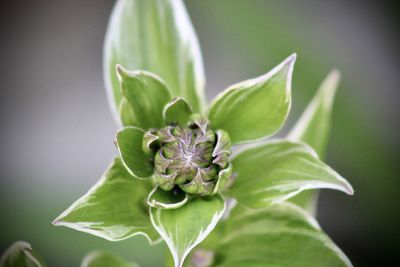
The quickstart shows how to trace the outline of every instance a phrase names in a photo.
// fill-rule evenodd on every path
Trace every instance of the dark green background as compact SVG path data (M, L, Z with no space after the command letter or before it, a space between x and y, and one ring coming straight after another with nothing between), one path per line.
M293 82L294 103L289 125L296 119L327 73L333 68L340 69L343 77L335 106L328 162L353 184L355 194L352 198L336 191L323 191L320 198L318 218L322 226L357 266L389 266L397 253L400 220L399 211L400 196L399 161L399 67L397 6L390 6L383 1L375 3L339 0L335 1L307 0L303 1L219 0L192 0L186 2L202 46L208 82L206 91L209 100L230 84L265 73L293 52L298 53ZM114 1L42 0L29 1L16 0L1 4L0 19L0 74L0 124L0 252L17 239L27 240L46 258L50 266L77 266L84 254L93 249L102 248L113 250L146 266L161 266L164 245L149 248L145 239L140 237L123 242L113 243L68 229L50 226L52 219L87 190L98 178L116 153L112 141L117 128L108 109L102 78L102 45L107 22Z

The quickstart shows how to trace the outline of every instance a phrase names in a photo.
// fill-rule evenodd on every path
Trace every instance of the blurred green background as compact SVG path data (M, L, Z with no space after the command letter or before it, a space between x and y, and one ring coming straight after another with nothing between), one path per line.
M231 84L265 73L293 52L298 53L293 82L293 107L288 125L293 124L327 73L334 67L343 72L335 106L328 162L351 182L356 194L350 197L338 192L326 190L321 193L318 209L318 218L322 227L345 252L356 266L393 266L400 239L400 226L399 132L398 106L399 96L398 8L384 1L375 2L338 0L334 1L307 0L303 1L221 0L187 0L186 4L198 34L204 55L207 78L207 94L208 100ZM50 222L65 208L89 189L97 180L116 153L112 142L117 128L108 109L102 75L102 45L108 18L114 1L42 0L31 1L15 0L2 3L0 14L0 53L1 59L0 102L0 157L0 252L17 239L27 240L46 258L50 266L77 266L85 253L98 248L108 249L150 267L161 266L164 245L149 247L146 240L140 237L114 243L68 229L53 227ZM287 132L287 126L280 134Z

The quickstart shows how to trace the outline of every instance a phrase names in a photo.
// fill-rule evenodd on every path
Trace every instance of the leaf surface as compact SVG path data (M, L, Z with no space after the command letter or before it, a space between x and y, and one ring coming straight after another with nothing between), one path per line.
M286 203L279 203L263 209L252 210L241 207L235 208L230 218L224 222L221 226L225 234L221 236L220 243L216 250L218 260L211 266L216 267L257 267L261 266L266 267L283 267L287 266L306 267L312 266L333 267L348 267L352 266L349 260L337 246L323 233L315 220L302 209L292 204Z
M288 135L288 139L295 141L301 141L306 143L312 147L323 160L325 157L330 129L333 104L340 77L340 74L336 69L327 76L299 119ZM316 208L318 192L310 191L302 192L302 193L290 200L311 212L311 214L316 214Z
M233 144L260 139L271 135L278 131L284 123L290 110L291 102L291 82L293 69L296 56L297 55L293 54L267 74L254 79L249 80L233 85L224 91L214 100L209 109L208 114L211 124L214 129L224 129L229 135Z
M125 113L121 113L121 118L124 123L127 119L126 116L130 112L133 120L138 124L136 126L145 130L152 128L161 128L164 124L162 114L164 105L171 99L171 96L169 90L164 82L158 77L150 72L142 71L127 71L118 64L117 69L123 95L127 100L130 105L130 111L128 107L121 106L120 110ZM119 105L126 105L122 101Z
M117 146L123 163L126 168L130 174L136 177L141 178L147 178L153 174L153 166L150 160L150 155L143 151L143 140L145 132L138 128L132 126L121 129L117 132L116 141Z
M123 165L120 159L116 158L98 183L91 188L87 193L73 204L57 218L54 220L53 224L67 227L101 237L111 241L123 240L136 235L144 235L151 242L157 240L159 236L151 224L145 199L151 190L151 184L147 181L138 180L131 176Z
M104 48L103 66L105 82L110 104L115 112L120 104L122 96L115 70L116 64L120 64L131 70L145 70L155 73L163 79L171 90L173 96L182 96L190 103L195 112L200 112L203 104L205 79L202 58L197 38L182 0L118 0L113 10L108 26ZM119 116L114 112L118 121L120 120Z
M339 190L352 195L353 190L350 184L334 170L320 160L312 149L305 144L293 142L285 140L273 140L253 148L249 148L237 155L233 160L234 171L238 176L231 189L232 194L241 203L249 207L260 208L275 202L281 202L294 196L303 191L308 189L327 188Z
M194 198L189 201L183 206L177 209L161 209L151 208L150 214L152 223L167 244L174 259L175 267L181 267L183 264L186 257L194 247L204 240L207 236L215 227L218 222L221 218L225 209L225 203L223 198L219 195L214 195L216 196L205 198Z
M189 121L192 114L192 109L188 103L183 98L177 97L170 101L164 108L163 115L165 123L169 125L172 124L177 124L183 126L185 126Z

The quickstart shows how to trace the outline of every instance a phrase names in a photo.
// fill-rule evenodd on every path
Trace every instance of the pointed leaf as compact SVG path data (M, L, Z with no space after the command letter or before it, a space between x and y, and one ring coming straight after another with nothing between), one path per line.
M179 188L177 187L172 190L168 191L162 190L161 188L157 187L151 191L151 192L148 197L147 202L149 206L156 208L174 209L178 208L182 206L188 201L188 197L187 193L183 191Z
M303 141L313 148L321 158L325 158L326 150L330 129L332 108L335 95L340 78L340 73L334 69L326 78L309 104L287 137L294 141ZM292 202L297 204L309 211L314 215L316 214L316 206L319 192L311 191L302 192L302 193L291 199Z
M140 266L135 263L126 261L120 257L111 253L103 251L95 251L86 255L82 261L81 266L82 267L138 267Z
M216 264L211 266L224 267L257 267L261 266L266 267L286 266L307 267L312 266L335 267L348 267L352 266L349 260L337 246L323 233L315 220L303 210L295 206L288 203L282 203L269 206L268 208L254 210L239 208L235 208L229 220L224 221L223 229L225 234L221 236L219 245L216 250L217 257L221 260Z
M260 77L242 82L232 86L220 94L212 103L208 112L211 125L214 129L224 129L229 135L233 144L254 140L266 137L278 131L284 123L290 110L291 100L291 82L294 63L296 58L296 54L293 54L270 72Z
M184 99L179 97L176 97L168 103L164 108L163 115L165 123L169 125L170 124L177 124L183 126L187 124L193 112L190 106Z
M327 188L339 190L352 195L353 190L350 184L336 172L320 160L312 149L304 144L283 140L273 140L254 148L250 148L237 155L233 160L234 171L238 176L231 189L233 196L237 198L239 202L249 207L258 208L263 207L271 203L283 201L307 189Z
M225 209L225 203L223 199L220 195L216 195L208 198L194 198L179 209L161 209L151 208L150 213L152 223L167 244L173 256L175 264L175 267L181 267L186 257L193 248L206 238L208 234L212 231L222 216Z
M200 112L204 96L204 70L198 41L185 7L181 0L118 0L114 8L109 23L104 48L104 62L103 67L106 86L111 106L114 111L119 106L122 96L115 70L115 64L121 64L131 70L143 69L154 73L161 77L170 87L173 96L182 96L188 101L196 112Z
M116 142L122 161L124 165L127 169L129 173L134 176L140 178L147 178L153 174L153 166L151 163L149 154L146 154L143 150L143 143L144 131L136 127L130 126L131 127L126 127L117 132Z
M29 243L22 241L17 241L8 248L1 257L0 262L0 267L45 267L47 266L42 257L35 251L34 251Z
M303 141L313 148L321 158L325 157L325 153L330 129L332 108L335 95L340 78L340 73L337 71L332 71L326 78L309 104L291 131L288 136L289 139L295 141Z
M130 104L133 117L138 127L146 130L152 128L159 128L165 125L164 124L162 114L163 108L165 105L171 98L169 90L164 82L158 77L150 72L140 71L126 71L121 65L117 65L118 77L120 81L122 92L124 96Z
M106 239L112 241L122 240L137 235L144 235L151 242L156 240L158 236L151 224L147 210L147 206L144 201L151 190L151 184L147 181L143 181L136 179L129 174L119 158L116 158L98 183L87 193L73 204L57 218L56 218L52 224L64 226L80 231L92 234Z

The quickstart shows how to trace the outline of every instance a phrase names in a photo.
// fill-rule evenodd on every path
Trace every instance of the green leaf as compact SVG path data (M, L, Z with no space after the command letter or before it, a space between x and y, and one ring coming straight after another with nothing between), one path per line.
M187 193L181 190L177 187L172 190L168 191L162 190L161 188L157 187L151 191L151 192L148 197L147 202L149 206L156 208L174 209L178 208L182 206L188 201L188 197Z
M120 257L111 253L104 251L95 251L86 255L82 261L81 266L82 267L138 267L140 266L135 263L126 261Z
M132 126L121 129L117 133L116 140L116 144L118 148L122 161L124 165L127 169L130 174L138 178L147 178L153 174L153 166L151 163L149 154L146 154L143 150L143 139L145 132L138 128Z
M339 190L353 195L353 190L350 184L336 172L320 160L312 149L306 145L285 140L273 140L253 148L249 148L238 155L233 160L234 171L238 176L231 189L232 195L237 198L239 202L249 207L258 208L263 207L271 203L283 201L307 189L327 188Z
M328 141L331 123L331 116L334 98L340 78L340 74L336 69L335 71L330 72L305 110L295 125L290 132L288 136L289 139L295 141L303 141L313 148L321 158L325 158L326 148ZM314 215L316 214L316 206L319 192L311 191L303 192L290 200L304 208Z
M127 126L134 126L139 124L135 121L135 115L133 109L131 105L125 97L124 96L121 100L119 108L119 113L122 124L122 125Z
M200 112L202 107L204 95L204 74L202 58L197 38L182 0L118 0L114 8L108 26L104 48L104 61L103 68L106 87L112 109L116 111L119 106L122 96L115 70L116 64L120 64L131 70L146 70L154 73L161 77L170 87L173 96L181 96L188 100L195 112Z
M179 97L176 97L168 103L164 108L163 114L164 120L165 123L169 125L172 124L178 124L182 126L186 125L188 123L193 112L189 104L183 98Z
M159 237L152 226L150 220L147 206L145 200L151 189L151 182L138 180L131 176L123 165L120 159L116 158L98 183L83 196L73 204L57 218L54 220L53 224L68 227L80 231L88 233L113 241L123 240L136 235L144 235L150 242L154 242Z
M45 267L47 266L42 257L35 251L34 251L29 243L22 241L17 241L10 246L4 253L1 257L0 262L0 267Z
M225 208L225 203L223 198L219 195L214 195L216 196L205 198L194 198L179 209L161 209L151 208L150 213L152 223L167 244L173 256L175 264L175 267L181 267L183 264L186 257L194 247L204 240L207 236L214 228L223 215Z
M213 190L213 194L215 194L218 192L222 192L220 191L225 189L223 188L228 185L231 181L232 174L233 168L232 164L229 164L226 168L220 171L218 175L217 182Z
M313 148L321 158L325 157L327 143L328 141L331 123L331 116L333 103L335 95L340 78L340 73L335 70L330 73L326 78L309 104L306 109L290 132L288 138L295 141L303 141Z
M133 117L138 127L146 130L152 128L161 128L164 124L162 114L164 105L171 99L171 96L169 90L163 81L158 77L150 72L140 71L133 71L131 72L124 69L121 65L117 65L118 78L120 80L122 92L130 104Z
M282 203L269 206L268 208L254 210L239 208L235 208L228 220L224 221L222 226L225 233L220 240L220 243L216 250L218 262L212 267L260 267L258 266L269 267L293 266L300 267L318 266L329 267L347 267L352 266L349 260L337 246L323 233L315 220L303 210L294 205L287 203Z
M230 87L219 95L213 102L210 107L208 114L211 124L214 129L224 129L229 135L233 144L254 140L266 137L273 134L281 128L285 121L289 112L291 104L291 84L292 74L296 56L297 55L293 54L267 74L254 79L248 80L237 84Z

